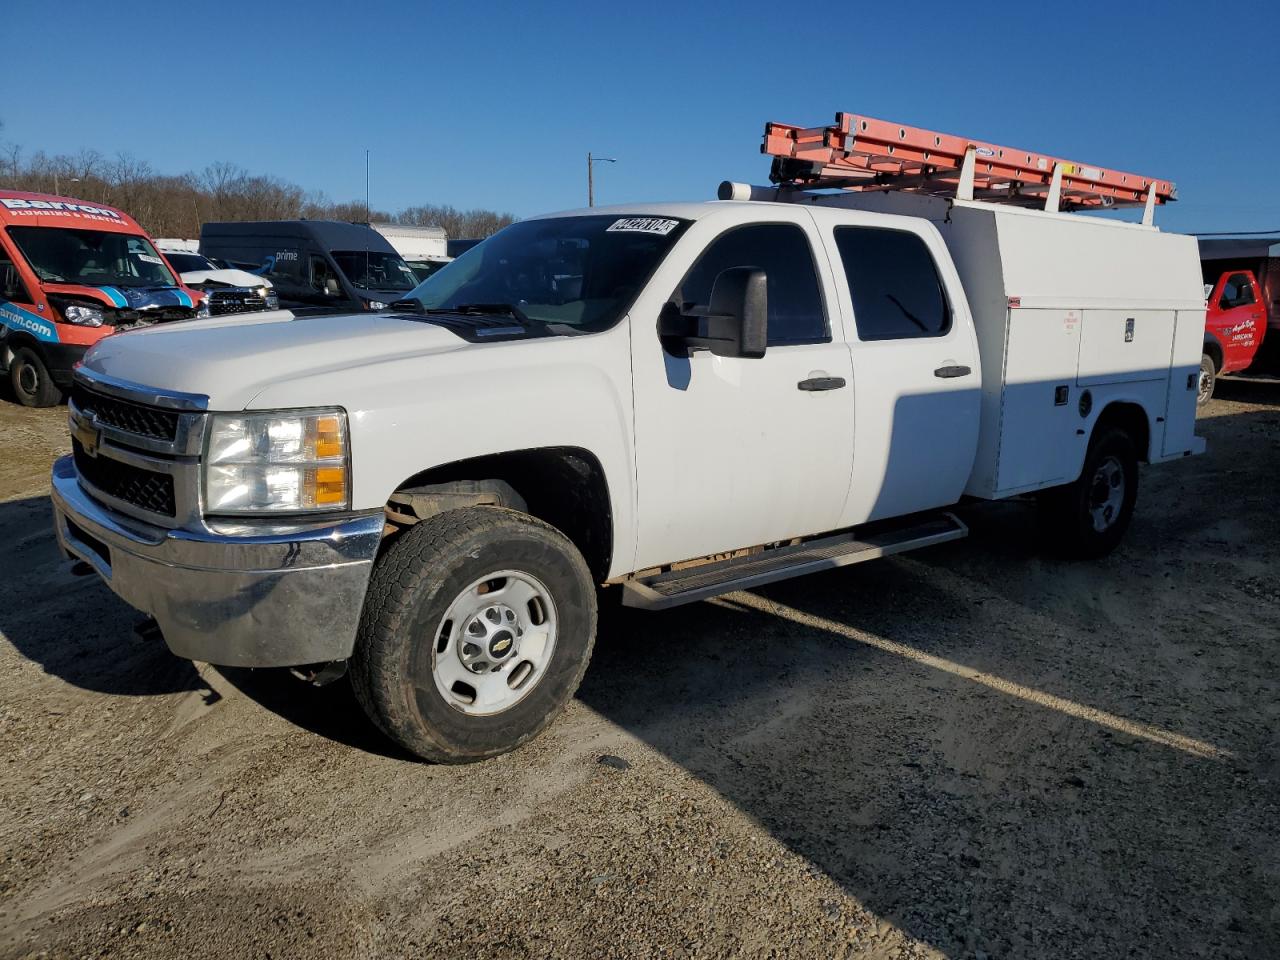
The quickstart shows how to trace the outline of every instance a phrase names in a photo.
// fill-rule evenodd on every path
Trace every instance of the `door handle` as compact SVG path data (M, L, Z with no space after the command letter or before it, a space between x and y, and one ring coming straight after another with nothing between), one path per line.
M935 369L934 373L935 377L947 379L948 378L957 378L967 376L971 373L971 367L963 365L947 365Z
M801 381L797 384L799 390L812 392L833 390L842 388L846 385L846 381L843 377L822 376L809 378Z

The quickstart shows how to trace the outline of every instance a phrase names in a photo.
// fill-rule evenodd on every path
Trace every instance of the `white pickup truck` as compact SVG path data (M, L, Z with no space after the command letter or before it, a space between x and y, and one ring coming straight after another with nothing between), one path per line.
M302 667L325 679L347 666L359 699L384 733L421 757L452 763L510 751L544 729L574 694L593 648L599 587L621 590L628 605L658 608L963 536L967 528L946 509L967 497L992 501L1034 494L1056 547L1082 557L1115 547L1133 513L1141 462L1160 463L1204 450L1193 430L1205 309L1195 240L1147 226L989 203L889 192L799 196L800 202L713 201L597 208L528 219L506 228L427 280L385 312L310 318L207 320L159 326L101 340L78 369L70 411L75 454L57 461L52 474L57 536L65 553L154 620L174 654L215 664Z

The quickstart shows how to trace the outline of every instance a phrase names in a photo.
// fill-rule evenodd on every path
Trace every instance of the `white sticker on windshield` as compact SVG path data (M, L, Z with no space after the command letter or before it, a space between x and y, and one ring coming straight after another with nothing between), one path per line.
M651 233L666 236L678 225L679 220L659 218L637 217L630 217L617 220L607 228L607 232L636 232Z
M162 263L162 260L157 256L140 253L134 255L138 258L137 259L144 262L158 265Z

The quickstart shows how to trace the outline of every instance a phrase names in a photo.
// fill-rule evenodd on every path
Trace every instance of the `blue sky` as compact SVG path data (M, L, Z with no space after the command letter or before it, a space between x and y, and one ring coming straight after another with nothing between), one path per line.
M372 203L387 210L425 201L506 210L521 215L585 204L585 153L591 150L619 161L598 167L597 202L711 198L721 179L765 182L769 165L757 150L766 119L817 126L846 110L1176 181L1182 200L1158 215L1158 224L1177 230L1280 230L1280 111L1275 49L1280 37L1280 7L1261 3L1237 14L1194 3L996 8L950 2L806 4L379 2L121 4L4 0L6 88L0 99L1 137L31 150L129 152L163 172L186 172L220 159L281 177L339 200L363 197L365 147L372 149Z

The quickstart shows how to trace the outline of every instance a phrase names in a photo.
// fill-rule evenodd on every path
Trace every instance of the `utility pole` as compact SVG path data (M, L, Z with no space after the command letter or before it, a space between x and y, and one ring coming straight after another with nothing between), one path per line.
M617 162L615 158L594 158L592 153L588 152L587 157L588 179L588 207L594 207L593 163L597 162L608 162L613 163Z

